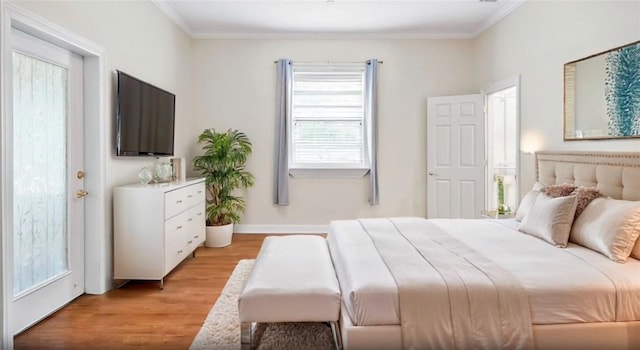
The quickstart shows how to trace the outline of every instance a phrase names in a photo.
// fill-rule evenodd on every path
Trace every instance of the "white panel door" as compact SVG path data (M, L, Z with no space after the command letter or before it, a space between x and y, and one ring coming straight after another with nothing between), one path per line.
M84 208L83 173L79 172L83 167L83 62L80 56L14 29L11 36L12 44L12 112L8 124L10 139L8 150L9 164L13 170L10 174L11 188L11 238L13 302L10 307L9 314L13 333L17 334L58 309L84 292Z
M427 190L427 217L432 218L478 218L484 206L484 170L485 156L483 98L481 94L469 95L434 97L428 99L428 110L427 169L428 173Z

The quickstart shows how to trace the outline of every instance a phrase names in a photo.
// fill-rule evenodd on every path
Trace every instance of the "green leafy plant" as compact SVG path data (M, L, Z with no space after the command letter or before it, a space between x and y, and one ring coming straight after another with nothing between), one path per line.
M213 129L206 129L199 135L198 144L202 144L203 155L197 156L193 159L194 170L199 171L204 176L207 190L207 206L206 210L207 220L207 225L212 226L223 225L239 222L240 216L245 210L245 199L233 193L237 190L250 187L254 185L254 178L252 174L245 170L245 163L252 150L251 142L245 134L231 128L225 132L217 132Z

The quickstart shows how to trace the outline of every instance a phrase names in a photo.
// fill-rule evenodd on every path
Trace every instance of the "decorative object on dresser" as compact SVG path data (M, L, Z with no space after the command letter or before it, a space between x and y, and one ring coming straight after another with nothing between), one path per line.
M172 167L172 173L173 171L172 177L174 181L176 181L180 182L185 181L186 177L186 167L185 158L179 158L175 157L170 159L170 163Z
M114 280L159 280L162 289L164 277L176 266L190 254L195 255L195 249L205 240L205 179L198 178L179 183L149 184L133 184L115 187L113 191L114 203Z
M246 134L234 129L230 129L225 132L217 132L213 129L205 129L199 136L198 143L202 145L203 155L197 156L193 159L194 170L199 171L205 179L207 192L206 207L207 229L205 247L223 247L231 244L233 229L233 224L239 222L240 214L245 211L245 203L244 198L236 194L235 191L253 186L254 178L252 174L245 170L245 164L252 150L250 142Z

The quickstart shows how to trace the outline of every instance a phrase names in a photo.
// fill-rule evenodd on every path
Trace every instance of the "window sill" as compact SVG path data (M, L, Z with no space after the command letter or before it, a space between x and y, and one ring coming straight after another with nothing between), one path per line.
M362 178L369 172L368 168L298 168L290 168L289 173L292 177L299 178Z

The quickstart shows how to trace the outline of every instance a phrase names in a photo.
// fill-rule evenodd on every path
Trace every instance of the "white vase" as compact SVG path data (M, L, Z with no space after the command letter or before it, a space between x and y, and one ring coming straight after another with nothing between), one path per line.
M232 224L217 226L206 226L206 234L205 247L224 247L230 245L232 240L233 228L233 222Z

